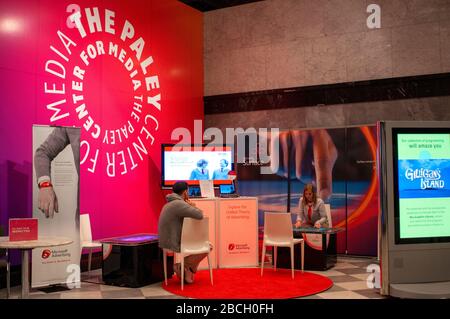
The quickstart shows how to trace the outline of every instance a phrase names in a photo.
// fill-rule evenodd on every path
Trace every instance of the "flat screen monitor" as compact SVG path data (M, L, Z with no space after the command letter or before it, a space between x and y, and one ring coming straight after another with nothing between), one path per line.
M215 186L223 184L230 184L231 180L228 177L228 172L233 169L233 151L232 146L224 145L217 146L205 145L198 146L192 145L183 145L163 144L161 157L162 161L162 175L161 177L162 187L171 187L177 181L185 181L190 185L199 185L199 180L213 180Z
M189 187L189 197L193 197L193 198L197 197L201 197L201 191L199 186L194 186L194 185Z
M220 185L220 194L223 195L235 194L236 193L235 188L233 182L232 184L222 185Z
M392 128L394 180L394 194L395 244L401 244L450 242L450 128Z

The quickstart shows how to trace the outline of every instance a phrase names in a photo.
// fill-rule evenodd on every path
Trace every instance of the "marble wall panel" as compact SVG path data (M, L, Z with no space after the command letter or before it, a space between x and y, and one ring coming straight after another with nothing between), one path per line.
M240 12L245 16L245 35L244 39L246 47L251 47L264 45L268 45L274 43L283 42L285 38L285 33L290 31L286 29L283 16L285 12L283 9L279 7L279 1L274 0L270 1L266 1L251 3L247 5L241 6Z
M283 1L271 1L276 3L280 17L282 14L282 19L285 29L285 41L289 41L304 38L315 38L325 36L324 30L325 12L325 4L327 0L317 0L313 1L309 0L285 0Z
M429 104L428 109L432 112L433 116L432 120L450 120L450 96L446 96L444 97L439 97L431 98L427 99Z
M247 47L247 35L248 33L246 29L248 16L245 9L246 6L238 6L219 10L215 10L204 14L204 48L205 52L230 50Z
M308 107L307 110L306 123L306 127L312 128L321 127L340 127L345 125L345 109L346 105L332 105L328 106L324 106Z
M230 74L229 69L228 51L215 51L204 55L204 94L205 96L217 94L217 92L225 92L229 87L228 82L230 81L229 74Z
M447 0L370 0L366 0L366 6L372 3L375 3L379 5L381 9L381 28L386 28L409 25L414 25L432 22L436 22L442 19L441 14Z
M440 39L441 59L441 64L442 72L450 72L450 17L449 15L449 20L443 21L440 22Z
M345 82L347 81L346 52L346 35L333 35L335 36L330 36L312 39L305 39L304 45L305 59L305 80L308 85L323 84Z
M450 19L450 0L441 0L440 8L439 12L440 16L440 21L449 21Z
M245 92L263 90L266 86L266 58L269 47L267 46L257 46L259 47L244 48L244 49L228 51L227 56L223 63L228 63L229 73L229 81L226 83L222 83L221 92L226 93Z
M357 81L404 76L450 72L450 38L449 34L450 8L450 0L268 0L204 13L205 96L263 90ZM381 5L381 29L369 30L366 25L368 14L365 9L371 2ZM219 70L228 74L219 76Z
M366 12L367 5L365 0L329 0L325 2L324 27L324 31L325 35L346 34L356 32L363 32L366 28L366 20L368 15Z
M439 22L416 25L396 27L392 28L392 53L393 77L399 76L427 74L437 73L441 72L440 43L440 31Z
M304 42L303 40L293 41L273 44L269 48L266 58L267 86L273 89L293 87L306 84L305 77L305 65Z
M347 80L352 81L376 79L392 77L392 61L391 57L392 53L391 46L392 41L391 30L389 29L378 29L357 33L347 36L346 43L346 54Z

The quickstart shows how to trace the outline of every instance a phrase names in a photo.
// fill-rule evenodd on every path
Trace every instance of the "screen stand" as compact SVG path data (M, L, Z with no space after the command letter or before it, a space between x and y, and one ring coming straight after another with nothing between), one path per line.
M394 297L405 298L425 299L429 299L450 298L450 281L444 282L423 283L405 284L390 284L390 295Z

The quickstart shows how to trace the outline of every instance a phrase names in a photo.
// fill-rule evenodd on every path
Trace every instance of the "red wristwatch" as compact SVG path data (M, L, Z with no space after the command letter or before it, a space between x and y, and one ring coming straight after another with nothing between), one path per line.
M50 181L46 181L42 182L38 185L39 187L40 188L51 187L53 186Z

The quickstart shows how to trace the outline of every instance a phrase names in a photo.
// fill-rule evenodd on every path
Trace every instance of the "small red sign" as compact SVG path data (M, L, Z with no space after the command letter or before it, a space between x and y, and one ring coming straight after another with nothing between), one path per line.
M9 240L11 241L38 240L38 218L18 218L16 219L9 219Z

